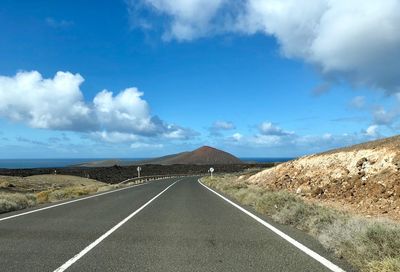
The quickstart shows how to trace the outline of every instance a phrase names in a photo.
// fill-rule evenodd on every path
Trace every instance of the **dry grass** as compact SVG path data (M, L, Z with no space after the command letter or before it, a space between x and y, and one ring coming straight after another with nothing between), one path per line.
M0 213L8 212L22 209L34 206L37 203L35 195L31 194L22 194L18 193L10 194L0 193Z
M374 261L369 264L369 271L374 272L389 272L400 271L400 257L396 257L398 258L385 258L384 260L380 261Z
M400 225L388 220L367 219L353 216L344 212L313 203L306 202L296 195L283 191L268 191L255 185L246 184L245 179L239 180L235 175L225 175L212 179L204 177L203 182L209 186L226 194L243 204L253 207L258 212L270 216L277 222L293 226L310 234L319 240L325 248L335 253L338 257L343 258L361 271L400 271Z
M0 176L0 213L18 210L34 206L38 204L70 199L91 194L98 192L102 192L114 189L116 185L110 185L94 180L72 176L60 175L38 175L24 178L18 177L10 177Z

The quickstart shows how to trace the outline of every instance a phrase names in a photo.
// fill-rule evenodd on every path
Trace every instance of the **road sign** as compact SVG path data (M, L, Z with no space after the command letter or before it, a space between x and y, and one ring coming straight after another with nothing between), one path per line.
M213 176L214 168L211 167L208 171L208 173L209 171L212 179Z

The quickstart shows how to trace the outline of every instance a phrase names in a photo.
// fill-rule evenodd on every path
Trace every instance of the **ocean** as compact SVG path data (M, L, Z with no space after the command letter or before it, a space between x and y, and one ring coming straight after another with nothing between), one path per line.
M0 159L0 168L18 169L25 168L58 168L90 162L108 160L129 161L142 160L142 158L138 159L127 158L119 159L121 158L116 159L104 158L67 158L63 159Z
M88 162L108 160L133 161L145 160L145 158L109 158L66 158L64 159L0 159L0 168L18 169L19 168L58 168L85 163ZM267 163L270 162L283 162L288 161L294 158L257 158L240 158L242 161L249 162Z

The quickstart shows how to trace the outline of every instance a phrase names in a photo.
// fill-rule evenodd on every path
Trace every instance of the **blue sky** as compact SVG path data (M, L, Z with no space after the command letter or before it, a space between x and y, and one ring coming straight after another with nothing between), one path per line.
M345 2L324 0L302 1L256 0L229 1L225 0L178 0L94 1L5 1L0 4L0 129L0 158L27 158L148 157L189 150L206 144L221 148L242 157L292 157L398 134L400 78L400 36L399 1L386 0L378 6L354 0Z

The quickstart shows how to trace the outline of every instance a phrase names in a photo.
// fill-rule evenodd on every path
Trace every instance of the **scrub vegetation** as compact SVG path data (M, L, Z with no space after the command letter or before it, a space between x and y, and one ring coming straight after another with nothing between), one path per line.
M95 180L72 176L62 175L36 175L38 176L19 177L0 176L0 213L2 213L19 210L26 208L32 207L39 204L71 199L100 192L102 192L117 188L120 185L109 185Z
M362 217L328 207L312 202L306 201L298 195L285 191L269 191L256 185L247 183L245 179L241 179L234 175L215 176L213 180L209 177L201 179L203 183L225 194L240 203L251 207L260 213L268 216L278 223L290 225L306 232L319 240L324 247L340 258L343 258L360 271L376 272L381 271L400 271L400 226L397 222L384 219Z

